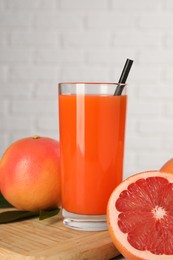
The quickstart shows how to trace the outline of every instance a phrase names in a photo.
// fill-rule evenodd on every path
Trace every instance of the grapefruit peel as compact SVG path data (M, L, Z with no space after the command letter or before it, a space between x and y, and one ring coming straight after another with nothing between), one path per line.
M18 140L13 143L7 148L2 157L0 165L0 189L3 196L9 203L18 209L21 210L31 211L48 210L59 208L61 204L61 196L60 173L60 155L59 142L51 138L46 137L42 137L35 135L37 136L28 137Z

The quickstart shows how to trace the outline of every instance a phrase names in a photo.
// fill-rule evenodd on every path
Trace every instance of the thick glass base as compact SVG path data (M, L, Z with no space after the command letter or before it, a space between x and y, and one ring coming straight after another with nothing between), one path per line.
M100 231L109 229L107 227L106 215L83 215L71 213L63 209L62 212L63 220L63 224L68 227L71 228L79 230L88 231Z

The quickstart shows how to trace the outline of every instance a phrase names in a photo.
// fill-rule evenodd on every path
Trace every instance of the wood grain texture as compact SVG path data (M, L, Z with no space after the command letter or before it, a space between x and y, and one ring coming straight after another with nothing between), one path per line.
M106 260L114 257L120 254L114 246L111 241L108 231L92 232L79 231L71 229L66 227L62 224L62 220L60 216L56 216L42 221L37 218L18 222L15 223L3 224L0 225L0 259L19 260L27 259L28 260L33 260L38 259L42 260L46 259L67 260Z

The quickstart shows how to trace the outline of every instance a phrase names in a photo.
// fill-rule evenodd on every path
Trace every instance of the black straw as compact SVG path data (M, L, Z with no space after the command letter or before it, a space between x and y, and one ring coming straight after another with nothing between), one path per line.
M132 65L133 64L133 60L127 59L122 72L120 78L118 82L119 83L114 93L114 95L121 95L125 85L123 84L125 84L129 73Z

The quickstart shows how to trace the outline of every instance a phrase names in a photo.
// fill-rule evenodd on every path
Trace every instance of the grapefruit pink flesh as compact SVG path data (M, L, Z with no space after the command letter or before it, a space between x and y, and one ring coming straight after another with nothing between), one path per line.
M155 259L157 256L157 259L173 259L173 175L168 173L161 173L158 171L152 171L133 175L117 187L111 196L108 205L108 225L111 236L116 246L120 251L123 254L129 259Z

